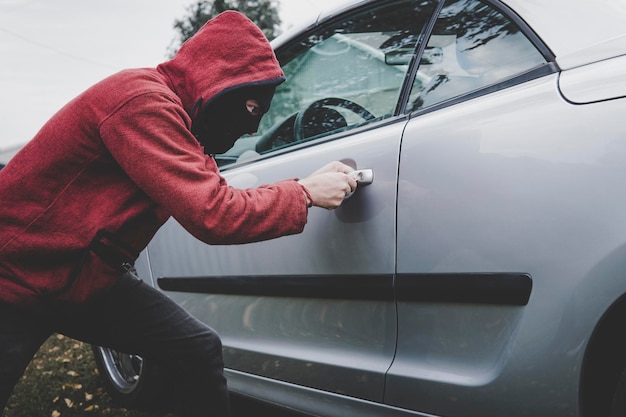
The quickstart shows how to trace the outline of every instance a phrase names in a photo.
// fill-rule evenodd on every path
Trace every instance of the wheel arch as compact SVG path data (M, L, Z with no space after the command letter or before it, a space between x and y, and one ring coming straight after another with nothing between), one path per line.
M581 413L582 417L609 417L611 404L620 376L626 365L626 337L615 337L623 332L626 325L626 294L622 294L604 313L596 326L587 345L582 364L579 395Z

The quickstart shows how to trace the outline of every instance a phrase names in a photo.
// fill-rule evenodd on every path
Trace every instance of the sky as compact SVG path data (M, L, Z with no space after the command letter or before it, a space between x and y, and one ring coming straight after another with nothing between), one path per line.
M168 48L176 38L177 34L173 27L174 21L186 17L188 8L197 0L0 0L0 151L21 146L33 137L44 123L68 101L99 80L122 69L138 67L153 67L167 59ZM323 9L337 5L338 0L277 0L283 30L288 29Z

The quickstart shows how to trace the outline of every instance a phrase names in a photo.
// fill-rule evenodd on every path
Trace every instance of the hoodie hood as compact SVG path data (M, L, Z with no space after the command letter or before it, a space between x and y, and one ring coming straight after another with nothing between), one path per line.
M186 112L194 119L199 109L208 102L225 92L242 87L256 85L277 85L286 80L272 48L264 34L254 23L241 13L234 11L226 11L209 21L193 36L186 41L172 59L159 65L156 69L168 78L172 88L182 101Z

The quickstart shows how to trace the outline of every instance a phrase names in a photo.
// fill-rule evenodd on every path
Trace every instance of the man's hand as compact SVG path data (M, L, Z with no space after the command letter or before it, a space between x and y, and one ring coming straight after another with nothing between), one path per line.
M335 161L328 164L316 171L308 177L297 181L306 188L310 195L311 201L306 201L311 205L316 206L331 210L340 206L344 200L344 198L355 190L357 186L356 178L348 173L353 172L353 168L340 162Z

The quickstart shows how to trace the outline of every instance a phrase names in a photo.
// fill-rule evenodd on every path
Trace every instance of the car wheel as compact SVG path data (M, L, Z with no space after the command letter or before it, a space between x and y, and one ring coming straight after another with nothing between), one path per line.
M155 365L137 355L131 355L108 348L97 346L92 346L95 361L103 381L104 386L114 402L126 408L147 409L161 408L167 405L166 379L163 372Z
M626 417L626 369L625 367L619 378L613 398L610 415L610 417Z

